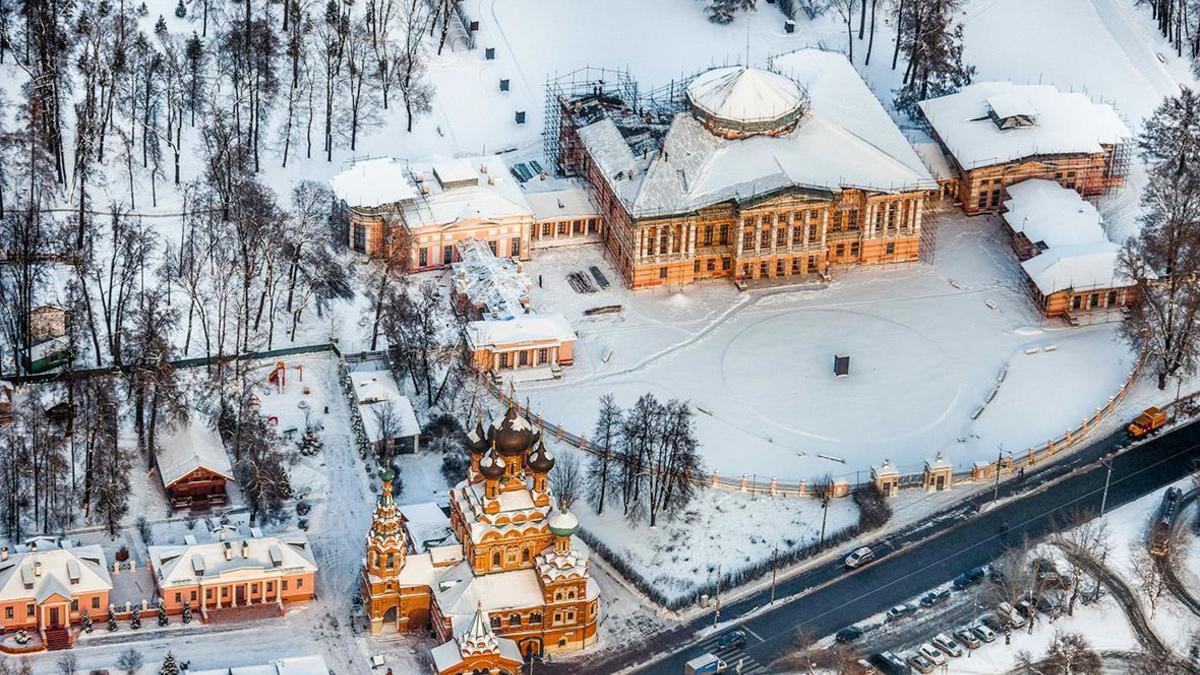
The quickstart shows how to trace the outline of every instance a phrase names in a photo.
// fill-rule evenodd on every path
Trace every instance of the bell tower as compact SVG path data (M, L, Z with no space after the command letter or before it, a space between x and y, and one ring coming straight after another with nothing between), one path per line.
M407 619L399 606L401 593L398 583L398 578L406 562L406 544L402 517L395 503L393 493L393 473L390 467L383 472L381 489L373 515L372 526L366 537L365 558L363 562L362 579L366 610L370 619L372 633L377 634L383 630L385 616L401 622Z

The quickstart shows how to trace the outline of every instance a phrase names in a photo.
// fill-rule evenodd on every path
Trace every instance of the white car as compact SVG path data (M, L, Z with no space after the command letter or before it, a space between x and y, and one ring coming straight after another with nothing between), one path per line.
M970 627L970 630L981 640L985 643L990 643L995 641L997 636L991 629L982 623L978 623Z
M918 653L924 656L936 665L944 665L946 661L946 656L939 648L930 643L923 643L918 649Z
M963 647L958 644L954 639L945 633L940 633L932 639L932 643L945 653L956 658L962 656L964 652Z
M854 551L845 558L844 563L847 568L853 569L869 562L874 559L874 555L871 549L866 546L862 546Z
M1026 623L1025 617L1010 604L1006 602L1002 602L996 608L996 615L1003 621L1015 629L1019 629L1024 627Z

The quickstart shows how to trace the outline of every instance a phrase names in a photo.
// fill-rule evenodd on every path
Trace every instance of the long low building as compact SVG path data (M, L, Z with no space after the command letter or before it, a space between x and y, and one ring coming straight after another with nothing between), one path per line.
M479 369L498 377L508 374L525 374L533 377L541 370L557 378L561 368L574 364L573 350L576 334L564 317L554 314L550 315L527 315L508 320L484 320L469 323L466 330L467 344Z
M677 107L621 99L600 82L591 93L561 99L560 141L558 162L564 171L577 173L590 181L607 225L604 240L617 266L634 288L682 284L722 276L742 281L783 278L823 278L831 266L916 261L920 256L922 207L926 197L938 189L937 181L843 54L806 49L773 58L770 70L736 66L711 69L690 80Z
M257 607L267 609L269 614L282 614L285 603L308 600L314 597L317 566L314 554L306 536L300 531L266 535L254 527L246 535L233 528L219 527L204 542L189 534L182 545L149 546L150 567L163 604L169 613L181 613L186 604L207 622L226 613L244 613Z
M1047 179L1091 197L1123 184L1127 161L1126 145L1132 134L1111 104L1094 102L1081 92L1061 92L1052 85L1019 85L1008 82L981 82L964 87L956 93L920 102L920 109L953 166L959 180L958 195L964 212L970 215L1000 210L1007 186L1032 178Z

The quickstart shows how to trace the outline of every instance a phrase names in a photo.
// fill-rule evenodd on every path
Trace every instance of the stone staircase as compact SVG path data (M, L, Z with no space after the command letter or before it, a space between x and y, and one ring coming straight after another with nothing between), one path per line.
M47 650L61 650L70 648L72 645L72 638L68 629L59 627L61 628L49 628L44 631L45 639L44 643Z

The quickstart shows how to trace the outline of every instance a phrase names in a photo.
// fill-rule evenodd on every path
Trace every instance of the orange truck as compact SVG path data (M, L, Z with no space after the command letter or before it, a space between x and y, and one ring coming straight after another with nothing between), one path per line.
M1156 431L1162 427L1167 421L1167 417L1165 411L1157 407L1150 407L1144 411L1128 425L1127 429L1131 437L1135 438L1139 438Z

